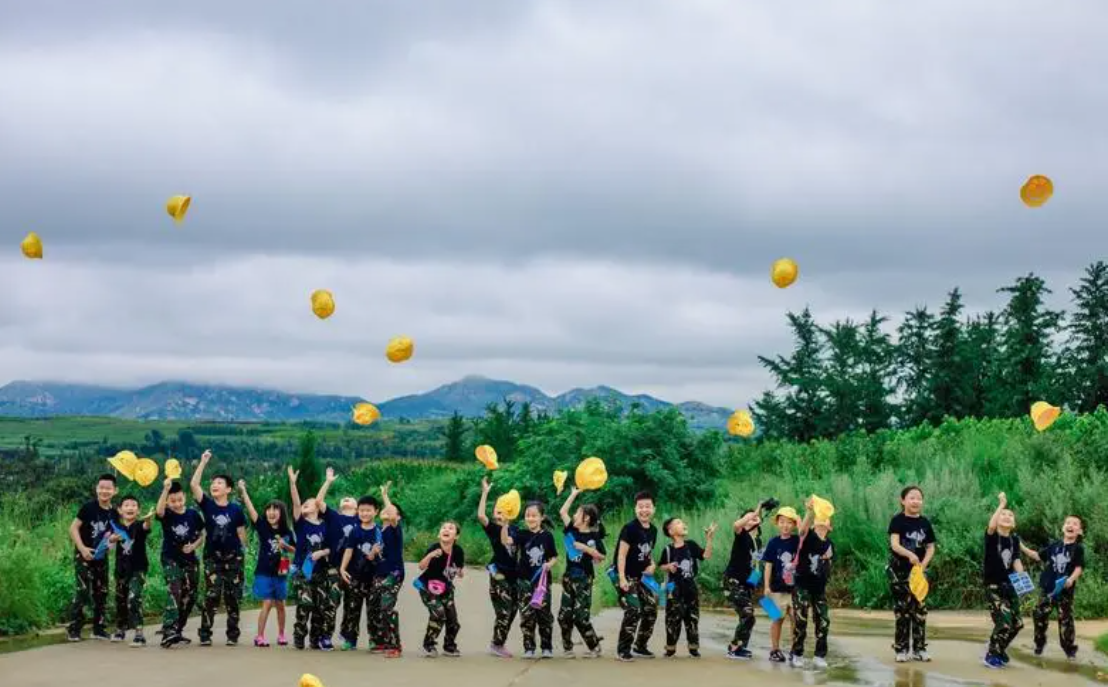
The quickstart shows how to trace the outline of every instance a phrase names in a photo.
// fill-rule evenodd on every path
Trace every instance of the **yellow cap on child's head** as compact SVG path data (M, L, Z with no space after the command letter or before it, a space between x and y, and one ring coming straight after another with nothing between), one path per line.
M786 506L779 509L774 517L775 523L779 517L785 517L792 520L795 524L800 524L800 517L794 508Z

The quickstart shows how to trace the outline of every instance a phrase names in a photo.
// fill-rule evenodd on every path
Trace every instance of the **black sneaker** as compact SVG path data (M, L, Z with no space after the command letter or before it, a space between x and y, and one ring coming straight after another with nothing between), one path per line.
M1036 646L1034 650L1034 654L1037 658L1042 656L1044 651L1044 647L1042 647Z
M770 651L769 660L774 663L785 663L787 660L784 654L779 650Z
M675 649L666 649L664 652L664 657L669 658L673 658L676 654L676 653Z
M107 632L103 629L94 629L91 634L91 638L96 640L105 641L110 641L111 638Z
M325 637L319 640L314 644L313 648L322 651L329 652L334 650L334 647L331 638Z
M294 645L295 649L300 650L305 650L305 642L304 638L294 638Z
M700 652L696 649L690 649L689 652L690 657L695 658L700 658L701 656Z
M178 637L178 643L186 645L191 645L191 639L179 634Z
M633 651L634 656L638 658L651 659L655 658L655 655L646 648L634 648Z
M737 648L729 648L726 656L730 659L739 660L751 660L754 654L744 647L739 647Z
M80 632L76 632L71 630L67 630L67 641L72 643L81 642L82 638Z
M1010 658L1006 652L999 652L998 657L1003 664L1007 666L1010 662Z
M617 660L624 662L630 662L634 661L634 656L629 652L622 652L617 655Z
M229 638L226 641L226 646L231 647L237 646L238 644L238 640L237 638L233 639Z
M182 636L175 634L163 634L163 637L160 643L161 648L166 649L170 649L182 644Z
M118 630L118 631L114 633L111 637L111 642L122 642L126 640L126 632L122 630Z
M130 645L133 648L141 648L146 646L146 641L142 632L141 631L137 631L134 636Z

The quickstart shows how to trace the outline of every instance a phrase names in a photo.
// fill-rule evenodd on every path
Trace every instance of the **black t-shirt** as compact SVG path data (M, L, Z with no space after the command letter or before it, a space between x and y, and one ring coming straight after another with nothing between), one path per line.
M984 539L985 551L983 569L984 581L986 585L1011 585L1009 574L1014 572L1014 563L1020 560L1020 541L1019 536L1013 533L1005 537L998 532L991 534L986 532Z
M376 526L365 528L359 523L345 540L346 547L350 549L352 553L348 571L353 577L363 582L371 582L375 574L377 561L384 558L384 542L381 530ZM373 560L367 558L376 544L382 545L378 557Z
M677 572L668 574L668 581L673 582L676 590L686 595L696 591L696 581L699 571L699 563L704 560L704 551L696 541L687 540L681 548L673 544L667 545L663 551L659 564L664 565L675 563L679 566Z
M120 529L127 533L129 539L116 542L116 577L137 573L146 573L149 568L147 549L147 541L148 531L141 520L136 520L125 527L122 522L117 523Z
M799 549L796 572L796 586L814 592L823 592L826 588L830 572L831 562L830 558L835 554L830 538L822 539L813 531L808 533ZM829 553L829 557L825 560L824 555Z
M197 562L197 556L195 552L184 554L183 547L187 544L192 544L200 538L204 530L204 523L198 512L191 508L187 508L181 513L177 513L167 508L162 517L158 518L162 525L163 539L161 558L163 565L168 561L179 563Z
M381 557L375 560L374 573L374 578L385 578L391 575L401 580L405 577L403 554L403 534L402 525L398 524L394 526L385 526L381 528L381 532L383 551Z
M754 554L756 550L756 543L754 538L748 530L735 534L728 565L725 571L726 577L746 583L752 571Z
M360 519L355 515L345 515L332 508L328 507L321 517L327 524L327 546L330 550L330 562L336 569L340 567L344 552L348 544L348 539L354 529L360 526Z
M928 546L936 542L935 532L929 520L923 516L915 517L910 517L901 512L892 518L887 531L888 535L899 534L900 545L913 553L922 561L926 555ZM908 559L892 551L890 542L890 565L900 578L908 575L912 567Z
M515 544L510 549L503 544L501 540L502 527L491 521L484 528L485 533L491 545L493 557L491 562L496 566L498 573L512 580L516 575ZM508 525L508 536L514 541L518 540L519 530L514 526Z
M258 554L255 575L270 577L277 577L282 553L279 543L279 539L285 539L286 543L291 543L292 534L289 530L283 535L269 523L264 514L260 514L254 525L259 541Z
M221 557L227 557L242 554L243 547L238 535L238 528L246 526L246 519L243 509L238 503L230 502L224 506L220 506L209 496L205 495L198 505L204 517L206 533L204 552L205 558L216 556Z
M791 571L796 562L799 539L794 535L786 539L779 537L772 538L767 545L763 557L764 562L772 564L770 587L772 593L791 593L795 584L786 584L785 575L787 570Z
M429 561L427 567L418 578L425 586L432 580L436 580L446 583L448 588L453 586L453 581L465 564L465 554L463 548L455 542L450 553L445 553ZM425 556L436 550L441 550L442 546L437 542L426 550Z
M1085 568L1085 554L1083 544L1076 542L1067 544L1062 540L1057 540L1038 552L1042 562L1043 568L1040 578L1040 586L1044 593L1053 593L1057 580L1068 577L1073 574L1077 567Z
M619 543L627 543L629 547L625 564L624 577L629 580L640 579L644 571L652 565L652 552L657 540L658 530L652 523L645 529L638 520L632 520L623 527L620 533L615 553L616 558L615 562L618 570Z
M112 508L102 508L95 499L84 504L79 510L75 517L82 522L79 528L80 539L85 546L95 550L99 545L104 536L111 533L111 523L118 521L118 515L116 510Z
M607 551L600 533L596 531L588 532L581 532L571 524L564 528L564 533L573 537L574 541L597 550L601 555L606 555ZM567 559L565 573L572 576L578 576L583 575L590 578L594 577L594 561L591 555L578 551L581 555L577 561L570 560L568 555L569 549L567 540Z
M294 556L294 564L303 571L305 560L312 554L326 548L326 538L327 524L321 520L313 522L302 516L295 521L294 529L296 537L296 550ZM312 578L316 575L318 571L326 571L329 561L329 557L323 557L313 563Z
M518 553L517 572L521 579L529 581L537 578L536 572L544 565L547 560L557 558L557 551L554 537L549 531L543 530L534 533L529 530L520 530L514 539Z

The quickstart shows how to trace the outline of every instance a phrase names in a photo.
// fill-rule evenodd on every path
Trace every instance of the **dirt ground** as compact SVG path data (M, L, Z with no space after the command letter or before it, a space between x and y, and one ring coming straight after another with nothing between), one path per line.
M1014 643L1011 667L998 671L983 667L981 659L990 625L985 614L934 613L930 625L932 664L894 664L891 648L891 614L848 611L832 612L830 670L820 672L791 669L768 662L768 619L760 616L753 641L755 660L748 662L729 661L724 653L734 627L734 617L724 613L705 613L701 622L702 659L690 659L682 646L674 659L639 660L626 665L613 659L620 615L616 609L598 615L595 626L604 640L605 657L595 660L557 658L543 661L499 660L485 654L492 627L492 614L487 595L487 577L478 570L470 570L458 589L462 658L425 659L417 655L427 616L415 592L406 584L400 606L402 636L406 652L402 659L390 660L364 651L323 653L282 648L257 649L251 645L258 612L244 612L241 645L233 647L222 646L222 618L217 618L215 645L206 649L195 645L166 652L153 644L145 649L87 640L79 644L54 644L0 655L1 684L22 687L59 687L103 683L156 687L193 687L209 685L296 687L301 673L316 674L326 687L360 687L370 681L395 687L421 687L443 681L457 687L550 687L608 685L630 681L679 684L694 680L697 687L728 686L753 681L760 685L850 685L910 687L944 687L958 685L1002 685L1013 687L1088 685L1108 682L1108 665L1093 651L1090 640L1108 627L1108 623L1082 623L1080 664L1062 661L1054 627L1045 658L1033 658L1029 626ZM660 655L665 635L660 617L650 648ZM520 653L518 625L509 638L509 649ZM195 639L198 618L191 619L187 634ZM147 638L154 639L155 626L147 628ZM561 647L555 627L555 648Z

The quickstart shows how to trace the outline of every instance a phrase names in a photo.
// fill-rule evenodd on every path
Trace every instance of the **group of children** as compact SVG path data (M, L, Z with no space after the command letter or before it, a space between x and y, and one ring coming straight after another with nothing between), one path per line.
M117 480L108 473L97 480L96 499L82 506L69 530L75 549L76 587L68 630L69 641L80 641L85 605L93 605L93 638L123 641L133 631L131 646L143 647L142 599L149 563L145 543L155 516L163 528L161 559L168 591L161 629L161 647L170 648L189 643L183 631L198 598L200 562L197 552L203 549L204 589L198 638L203 647L211 644L215 612L226 607L226 644L237 645L248 524L259 538L253 593L262 603L254 645L267 648L266 629L271 610L277 614L277 645L287 645L285 602L291 577L297 602L292 644L298 649L332 650L338 606L344 610L339 635L343 651L357 648L363 610L370 651L395 659L402 655L396 604L404 578L402 510L389 499L389 484L381 487L380 496L343 497L336 512L325 500L336 474L330 468L317 496L301 501L296 472L289 468L291 508L275 499L257 511L242 480L237 484L241 505L230 498L235 488L229 475L215 474L206 493L201 482L212 453L205 451L189 485L197 509L187 507L182 484L167 478L155 509L141 518L138 499L129 495L113 508ZM826 669L830 617L826 590L834 556L829 516L817 517L810 498L803 516L769 498L733 522L733 543L721 586L739 618L726 656L749 660L757 593L771 618L769 660L804 668L809 621L815 624L814 666ZM644 491L635 496L635 518L621 529L607 575L616 589L623 614L615 655L622 661L655 657L648 647L661 605L665 607L665 657L674 656L683 629L690 657L699 657L699 566L713 556L715 524L705 530L704 546L690 538L687 523L675 517L662 522L662 533L669 541L655 561L658 534L653 497ZM1061 538L1038 552L1027 548L1015 533L1015 519L1003 493L985 531L983 579L994 626L984 663L997 669L1008 664L1007 648L1021 629L1019 574L1024 572L1021 556L1044 564L1040 580L1041 596L1033 614L1036 654L1042 654L1050 615L1057 609L1062 650L1072 661L1077 653L1072 608L1076 584L1084 569L1081 518L1066 517ZM484 480L476 516L493 550L487 569L495 623L488 653L505 659L513 655L504 645L517 614L526 658L553 658L554 624L551 572L559 556L545 505L535 500L523 506L521 526L499 508L488 517L489 482ZM886 570L894 603L896 662L927 661L925 574L935 555L936 533L923 511L923 490L912 485L901 493L902 510L889 523L889 560ZM557 620L564 658L575 657L573 634L576 629L588 658L601 656L600 640L590 619L596 567L607 560L606 534L596 505L573 506L580 492L573 487L560 511L566 555ZM418 563L419 577L412 582L429 614L421 652L426 657L459 657L455 581L465 575L466 555L458 541L461 524L448 520ZM108 552L115 549L116 633L107 634ZM772 518L778 534L762 547L761 519L777 509ZM787 657L780 647L784 620L792 620L792 638ZM656 582L657 570L665 572L665 585Z

